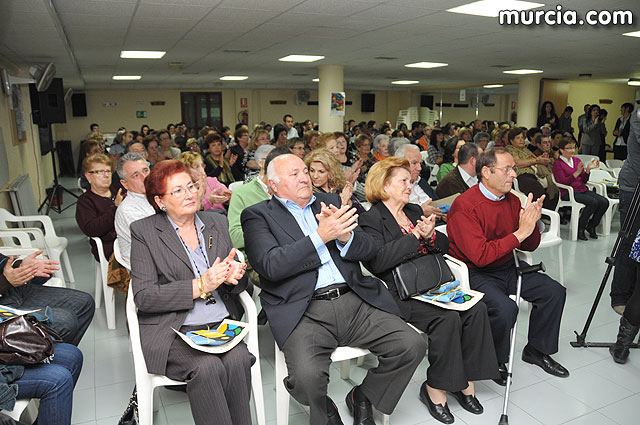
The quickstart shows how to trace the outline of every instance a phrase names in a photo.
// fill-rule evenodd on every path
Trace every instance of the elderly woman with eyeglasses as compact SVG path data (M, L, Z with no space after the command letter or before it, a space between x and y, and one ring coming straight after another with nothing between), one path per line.
M172 379L186 382L186 390L195 424L251 425L249 402L251 386L250 368L255 359L248 351L242 342L223 354L210 354L193 349L177 336L173 328L183 333L205 329L216 329L223 320L229 318L238 320L243 314L238 295L247 287L246 264L237 260L229 234L227 220L223 215L198 212L199 206L198 182L194 181L186 165L177 160L167 160L156 165L145 181L146 197L157 213L132 223L131 275L134 300L137 306L142 350L149 373L165 375Z
M108 260L113 252L113 244L116 238L115 225L114 225L116 209L122 201L123 197L121 189L116 190L112 188L112 167L110 158L104 154L98 153L86 157L83 163L84 174L90 185L90 190L88 190L78 198L76 209L76 220L81 231L89 237L99 237L102 241L105 256ZM94 241L90 239L91 249L94 258L99 261L98 251Z

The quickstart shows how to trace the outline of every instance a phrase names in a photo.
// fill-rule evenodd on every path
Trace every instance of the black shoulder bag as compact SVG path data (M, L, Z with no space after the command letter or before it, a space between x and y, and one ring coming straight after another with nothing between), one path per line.
M406 300L412 297L429 291L441 285L456 280L448 266L442 253L438 252L431 252L402 263L396 267L393 271L394 282L400 299Z

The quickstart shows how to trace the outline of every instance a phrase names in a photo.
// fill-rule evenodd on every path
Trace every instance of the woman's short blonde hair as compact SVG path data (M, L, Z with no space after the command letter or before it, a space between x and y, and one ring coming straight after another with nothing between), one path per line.
M106 140L103 134L99 132L92 132L94 133L89 133L87 137L87 140L94 140L99 142L103 142Z
M305 144L308 148L309 144L309 143L313 137L318 137L320 136L320 132L313 130L312 130L304 133L303 137L305 141Z
M198 144L198 143L197 139L192 137L192 138L187 139L186 146L189 147L194 144Z
M198 152L186 151L179 154L178 160L185 164L189 168L195 168L199 160L204 166L204 161L202 156Z
M106 155L101 153L97 153L86 157L83 161L83 172L86 173L90 169L92 164L97 163L101 163L108 166L112 169L112 164L110 158Z
M326 148L327 144L330 140L336 140L334 133L330 132L326 132L328 133L323 133L319 135L317 140L316 143L316 148Z
M341 164L333 153L332 153L325 148L317 148L305 156L304 161L308 169L312 162L319 162L324 166L328 173L328 182L329 186L337 191L341 191L344 187L346 183L346 178Z
M256 142L258 138L261 134L266 134L268 140L270 140L269 133L268 131L264 130L264 128L260 128L260 129L255 130L248 145L247 150L255 150L257 149Z
M374 202L389 200L389 195L384 192L384 187L395 171L399 168L403 168L410 172L410 166L409 161L403 158L395 157L389 157L381 161L375 163L369 170L365 184L365 193L367 201L373 204Z

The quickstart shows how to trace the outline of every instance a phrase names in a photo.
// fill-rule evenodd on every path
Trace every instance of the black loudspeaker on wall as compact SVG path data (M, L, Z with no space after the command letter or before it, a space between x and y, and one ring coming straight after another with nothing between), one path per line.
M84 93L74 93L71 98L72 113L73 117L87 117L86 96Z
M434 98L432 95L421 95L420 98L420 106L423 107L427 107L433 110Z
M66 117L64 101L64 92L62 78L54 78L51 84L47 90L43 92L38 92L35 84L29 84L33 123L41 126L56 123L66 123Z
M374 112L375 110L375 94L371 93L362 93L361 96L361 112Z

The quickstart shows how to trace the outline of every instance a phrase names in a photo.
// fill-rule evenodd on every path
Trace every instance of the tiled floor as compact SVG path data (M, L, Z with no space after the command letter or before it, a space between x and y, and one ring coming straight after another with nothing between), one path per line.
M627 365L617 365L611 359L606 349L573 349L568 343L575 339L574 330L581 330L605 269L604 257L609 255L616 234L593 241L583 242L564 242L565 279L568 295L561 328L560 351L554 357L572 372L569 379L555 378L519 360L521 350L526 342L528 316L525 305L519 317L517 352L509 413L510 424L563 424L580 425L637 424L640 401L640 351L633 351ZM98 309L93 322L80 346L85 356L83 371L75 391L72 424L115 425L125 407L134 385L134 375L123 311L123 299L120 295L117 307L117 330L107 331L104 308ZM70 238L69 253L79 289L94 293L94 262L89 251L87 240L75 226L74 207L60 215L51 214L59 234ZM450 397L450 406L458 424L497 424L502 409L503 387L487 381L476 384L477 394L485 409L484 415L476 416L467 413ZM420 366L391 418L393 425L437 424L417 398L420 383L425 380L426 358ZM273 358L273 340L268 327L261 327L259 337L267 422L275 425L275 404ZM154 424L187 425L193 423L186 394L160 389L161 406L155 414ZM586 338L590 341L614 341L619 317L608 306L608 287ZM344 396L354 383L359 383L367 371L352 363L351 382L341 381L337 366L332 366L329 394L337 403L344 423L349 424L351 420L344 403ZM558 267L555 247L535 252L534 259L544 261L551 276L557 277ZM290 424L308 424L308 410L291 400ZM364 368L372 366L376 359L366 358ZM568 226L562 226L563 237L568 237ZM68 187L74 187L72 181L64 179ZM614 232L618 231L618 223L614 221Z

